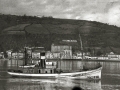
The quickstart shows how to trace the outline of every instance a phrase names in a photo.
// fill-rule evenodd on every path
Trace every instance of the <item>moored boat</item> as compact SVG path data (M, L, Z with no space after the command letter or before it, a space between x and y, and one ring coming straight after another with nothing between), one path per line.
M101 79L101 72L102 68L101 65L97 65L99 66L97 67L96 68L91 70L89 69L87 70L83 68L81 71L81 69L73 71L65 71L61 69L59 69L57 68L57 64L54 62L46 62L45 58L45 54L41 54L41 58L38 63L39 64L31 65L21 66L16 70L8 70L8 74L12 77L18 77L33 78L63 78L78 79Z
M55 72L51 73L53 72L49 73L31 73L17 72L16 71L14 72L8 71L8 74L13 77L18 77L33 78L62 78L77 79L101 79L101 73L102 67L98 67L100 68L97 68L93 70L82 71L76 72L70 72L66 73L62 72L61 73ZM50 69L44 69L44 72L46 70L47 71Z
M8 74L13 77L19 77L34 78L61 78L76 79L101 79L101 75L102 67L99 63L97 67L91 70L92 69L87 69L83 67L84 65L82 66L82 70L81 68L78 70L65 71L60 68L56 67L59 66L55 63L51 62L46 62L45 56L45 52L41 52L43 53L40 53L40 57L41 57L37 64L33 65L31 65L19 66L18 70L8 70ZM81 45L81 51L83 50L82 43L82 41L80 36L79 34ZM83 60L83 56L82 54L82 58Z

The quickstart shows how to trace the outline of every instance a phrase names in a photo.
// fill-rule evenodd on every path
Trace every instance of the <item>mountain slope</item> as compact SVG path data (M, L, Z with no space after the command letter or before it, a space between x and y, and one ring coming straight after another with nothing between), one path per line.
M12 49L16 48L19 49L24 47L26 43L27 46L43 46L48 50L50 50L50 47L52 43L65 43L67 42L61 42L64 40L77 40L77 44L76 42L71 43L67 43L68 44L72 44L75 49L79 49L80 44L78 35L80 34L82 38L84 48L86 47L91 48L96 47L100 47L103 49L108 48L106 47L120 48L120 28L115 26L110 25L97 22L80 20L72 20L64 19L46 18L29 17L25 16L12 16L12 18L16 18L17 22L19 19L19 21L16 26L15 24L15 22L13 27L13 24L12 26L1 30L0 41L0 48L4 48L4 50L8 49ZM11 20L11 22L14 22L14 21ZM118 50L117 53L119 53Z

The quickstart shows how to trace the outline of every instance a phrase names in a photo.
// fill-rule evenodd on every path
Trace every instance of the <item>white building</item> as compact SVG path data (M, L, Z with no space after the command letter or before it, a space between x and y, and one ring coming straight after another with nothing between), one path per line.
M11 57L14 59L23 59L24 57L24 53L20 52L12 52Z
M40 52L32 52L32 59L40 59Z
M56 59L60 58L60 53L58 52L54 53L56 52L52 53L54 59Z
M63 59L72 59L72 50L63 50L63 52L61 52L61 56L59 56Z
M103 56L99 57L101 56L97 57L98 60L108 60L108 57Z
M72 46L66 45L58 45L52 44L51 47L51 52L61 52L65 50L72 50Z
M6 52L8 56L8 58L11 58L12 56L12 50L10 50L6 51Z
M111 51L109 55L108 53L108 59L111 60L120 60L120 55L116 54L115 54L112 52Z
M79 51L77 53L76 51L77 59L82 59L82 57L85 58L85 53L83 51L83 53Z
M0 52L0 58L3 59L4 57L4 52Z
M45 54L46 59L53 59L53 54L49 51L48 50Z

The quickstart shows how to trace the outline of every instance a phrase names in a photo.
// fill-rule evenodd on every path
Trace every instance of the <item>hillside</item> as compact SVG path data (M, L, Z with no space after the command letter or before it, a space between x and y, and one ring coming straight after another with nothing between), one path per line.
M43 46L48 50L50 50L50 47L52 43L65 43L67 42L62 42L62 40L77 40L78 42L76 43L66 43L73 45L74 49L79 49L80 43L79 45L79 39L78 34L80 33L83 43L85 49L84 50L88 51L88 49L94 49L94 47L100 47L102 52L112 51L116 53L120 53L120 49L119 51L120 45L120 28L115 26L110 25L92 21L76 20L51 18L47 17L41 18L28 16L24 16L6 15L0 15L0 20L3 22L0 22L0 50L17 49L23 48L25 45L30 46ZM109 47L109 51L108 49Z

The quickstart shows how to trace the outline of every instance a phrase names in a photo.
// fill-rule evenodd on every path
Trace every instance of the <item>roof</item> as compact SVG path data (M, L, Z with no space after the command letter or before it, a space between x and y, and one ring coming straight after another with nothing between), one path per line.
M45 51L44 47L33 47L32 50L32 52L44 52Z

